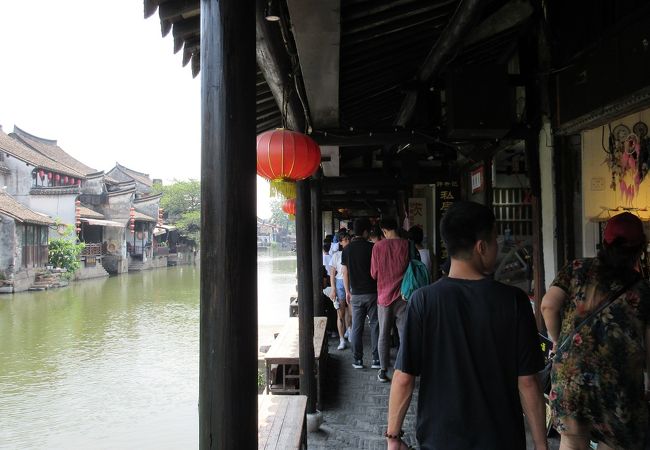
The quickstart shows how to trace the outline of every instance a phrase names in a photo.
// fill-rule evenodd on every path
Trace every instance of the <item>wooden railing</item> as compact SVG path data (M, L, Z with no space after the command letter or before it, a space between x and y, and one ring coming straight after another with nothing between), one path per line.
M169 255L169 248L167 247L154 247L153 251L153 255L156 256L165 256Z
M102 256L103 252L102 245L101 243L86 243L84 248L81 253L80 256Z

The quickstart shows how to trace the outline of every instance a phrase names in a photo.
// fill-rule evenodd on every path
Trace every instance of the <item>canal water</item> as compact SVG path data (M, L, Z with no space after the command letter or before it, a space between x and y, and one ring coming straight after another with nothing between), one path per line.
M193 449L198 447L199 281L199 266L180 266L99 280L84 281L56 290L0 296L0 449ZM270 343L274 331L278 331L288 316L290 296L295 295L296 277L296 260L293 254L262 250L258 255L259 328L260 344Z

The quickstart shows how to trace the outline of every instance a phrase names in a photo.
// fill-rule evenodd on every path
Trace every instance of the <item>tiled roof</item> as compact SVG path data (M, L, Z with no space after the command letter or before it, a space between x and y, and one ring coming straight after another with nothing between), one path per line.
M98 172L96 170L86 165L76 159L67 153L57 145L57 141L44 139L28 133L14 125L14 131L13 135L22 142L47 157L55 161L57 161L71 168L85 176L85 175Z
M157 222L157 219L155 219L138 211L135 211L135 220L141 221L156 222Z
M152 186L153 184L152 180L150 179L148 174L147 174L130 169L117 163L116 164L116 168L135 180L147 186Z
M4 152L24 162L39 168L59 173L76 177L83 177L83 174L63 164L53 160L40 153L6 134L0 129L0 151Z
M104 215L89 208L85 206L82 205L79 207L80 211L80 217L84 218L93 219L104 219Z
M55 223L55 221L47 215L35 212L16 201L14 198L5 192L0 192L0 213L8 216L19 222L32 223L42 225L50 225Z
M31 188L30 194L35 195L54 195L75 194L79 194L80 190L78 186L65 186L43 187L40 186Z
M120 181L117 180L107 175L104 176L104 181L109 184L120 184Z

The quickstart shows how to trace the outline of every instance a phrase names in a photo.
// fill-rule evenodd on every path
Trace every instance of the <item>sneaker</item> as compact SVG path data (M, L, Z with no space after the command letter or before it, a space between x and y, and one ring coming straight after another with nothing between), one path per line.
M379 369L381 368L380 361L378 360L373 360L372 363L371 368L374 369Z
M390 380L390 379L387 375L385 370L380 369L378 372L377 379L378 377L378 381L383 382L389 382Z
M357 360L354 360L353 365L352 363L353 368L358 369L362 369L364 368L363 363L361 359Z
M349 339L350 331L350 330L351 329L347 328L344 334L344 338L347 339Z
M337 348L337 350L344 350L347 346L347 345L344 339L342 339L339 344Z

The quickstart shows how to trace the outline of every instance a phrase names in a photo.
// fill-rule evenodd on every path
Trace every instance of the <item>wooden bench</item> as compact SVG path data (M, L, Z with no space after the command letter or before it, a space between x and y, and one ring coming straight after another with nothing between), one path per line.
M287 322L265 355L267 389L270 394L295 394L299 393L299 323L297 317L290 317ZM321 406L321 383L327 357L327 346L326 333L327 317L314 317L314 335L313 339L316 370L317 394L317 404Z
M294 396L282 396L258 395L258 450L301 450L307 448L306 435L306 423L305 416L307 397L302 395Z

